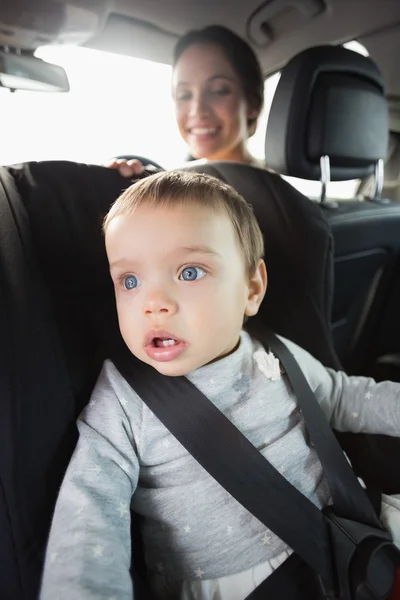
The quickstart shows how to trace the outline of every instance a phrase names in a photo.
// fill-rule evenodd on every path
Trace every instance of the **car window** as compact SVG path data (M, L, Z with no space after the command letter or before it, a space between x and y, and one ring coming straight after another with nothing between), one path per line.
M174 111L170 91L171 66L80 47L41 47L35 55L64 67L69 77L71 89L69 93L46 93L18 91L14 93L0 87L0 102L2 117L2 142L0 146L0 164L9 164L22 161L63 159L90 163L101 164L109 157L124 154L138 154L151 158L167 168L182 163L187 153L185 145L181 140L175 124Z

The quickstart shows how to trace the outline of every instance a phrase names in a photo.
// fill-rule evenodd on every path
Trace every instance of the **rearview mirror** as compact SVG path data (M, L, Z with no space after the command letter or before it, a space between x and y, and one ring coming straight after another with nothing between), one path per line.
M70 88L68 78L65 71L62 67L48 63L30 54L18 54L12 51L4 51L0 50L0 87L8 88L12 91L19 90L23 90L43 92L68 92Z

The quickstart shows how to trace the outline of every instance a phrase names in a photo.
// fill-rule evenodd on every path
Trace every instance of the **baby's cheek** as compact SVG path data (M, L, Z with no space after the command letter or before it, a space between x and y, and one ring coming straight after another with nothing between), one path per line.
M127 337L132 337L133 334L136 328L135 325L135 319L132 312L126 304L126 303L119 304L119 306L117 302L117 310L120 330L124 338Z
M119 316L119 326L121 334L127 344L129 345L129 338L131 337L130 334L129 329L127 326L126 321L122 319Z

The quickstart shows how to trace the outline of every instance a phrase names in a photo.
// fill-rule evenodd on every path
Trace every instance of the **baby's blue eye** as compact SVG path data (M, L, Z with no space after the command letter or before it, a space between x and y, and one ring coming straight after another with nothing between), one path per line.
M123 285L126 290L130 290L134 289L139 286L139 282L138 278L132 275L127 275L123 280Z
M198 267L190 266L191 267L186 267L182 272L179 278L185 281L193 281L201 278L205 276L206 274L204 270Z

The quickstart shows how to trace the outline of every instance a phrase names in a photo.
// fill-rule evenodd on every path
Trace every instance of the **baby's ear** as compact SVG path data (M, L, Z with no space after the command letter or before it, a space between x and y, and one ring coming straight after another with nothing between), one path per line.
M248 290L248 297L245 309L245 316L252 316L256 315L258 311L267 289L267 275L266 266L264 260L260 259L253 273L249 279Z

